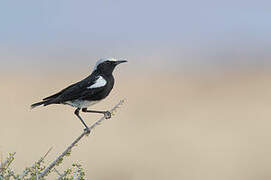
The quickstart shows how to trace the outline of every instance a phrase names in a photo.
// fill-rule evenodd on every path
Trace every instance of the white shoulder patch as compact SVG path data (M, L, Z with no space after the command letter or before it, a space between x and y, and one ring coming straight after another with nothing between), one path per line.
M105 86L107 82L102 76L99 76L99 77L95 82L94 84L86 88L88 89L97 88Z

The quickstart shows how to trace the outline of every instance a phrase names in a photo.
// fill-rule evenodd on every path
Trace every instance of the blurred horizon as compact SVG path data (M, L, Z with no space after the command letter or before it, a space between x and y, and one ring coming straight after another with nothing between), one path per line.
M113 1L104 0L100 1L61 1L39 1L29 0L27 1L4 1L0 3L1 36L0 47L0 64L3 69L19 69L27 71L32 68L42 69L43 67L49 69L54 65L56 69L63 68L92 66L100 57L124 57L133 61L133 66L141 68L145 65L149 67L164 66L166 70L178 67L191 68L212 66L216 68L252 66L270 66L271 49L271 25L270 21L271 13L268 8L271 4L269 1L211 1L156 1L152 0L126 1L121 0Z
M67 106L54 105L29 111L29 105L57 92L71 84L84 78L90 74L97 60L103 57L128 58L128 62L119 66L114 72L115 86L107 99L91 108L99 110L106 110L123 98L129 99L117 115L100 127L89 137L82 141L65 162L61 170L78 161L86 169L87 179L118 180L152 179L221 180L252 180L256 179L269 180L271 176L270 169L271 134L270 129L271 86L270 82L271 72L271 19L270 1L235 0L221 1L208 0L204 1L150 0L146 1L104 0L97 1L77 0L40 0L10 1L0 1L0 79L2 83L1 93L0 158L13 151L17 152L13 168L20 171L25 167L30 165L53 146L54 150L46 160L46 164L53 159L84 129L73 113L74 109ZM89 125L100 116L82 114L85 120Z

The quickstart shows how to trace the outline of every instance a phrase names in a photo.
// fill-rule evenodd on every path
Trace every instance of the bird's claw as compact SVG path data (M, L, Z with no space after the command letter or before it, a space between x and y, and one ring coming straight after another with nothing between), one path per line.
M111 117L111 113L108 111L107 110L104 114L105 119L110 119Z
M85 128L84 131L87 133L85 134L89 134L90 133L90 129L89 128Z

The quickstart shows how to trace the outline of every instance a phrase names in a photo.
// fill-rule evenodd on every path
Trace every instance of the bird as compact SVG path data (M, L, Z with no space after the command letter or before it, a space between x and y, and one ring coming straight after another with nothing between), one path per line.
M46 106L54 104L59 104L68 105L76 108L74 113L82 123L85 127L84 131L90 132L88 127L80 115L80 110L85 113L98 113L103 114L106 119L111 118L111 113L108 111L104 111L90 110L87 108L99 102L107 97L111 91L114 86L114 79L113 72L116 66L127 61L126 59L106 58L102 58L97 61L91 74L84 79L65 88L57 93L52 95L45 98L40 102L35 103L31 105L31 110L41 105Z

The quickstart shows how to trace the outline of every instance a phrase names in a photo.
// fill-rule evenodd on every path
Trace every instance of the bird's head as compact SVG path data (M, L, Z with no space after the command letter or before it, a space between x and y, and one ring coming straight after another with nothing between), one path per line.
M94 71L97 70L102 73L107 74L111 74L116 66L119 64L126 62L128 61L123 59L107 58L103 58L99 60L98 60L94 68Z

